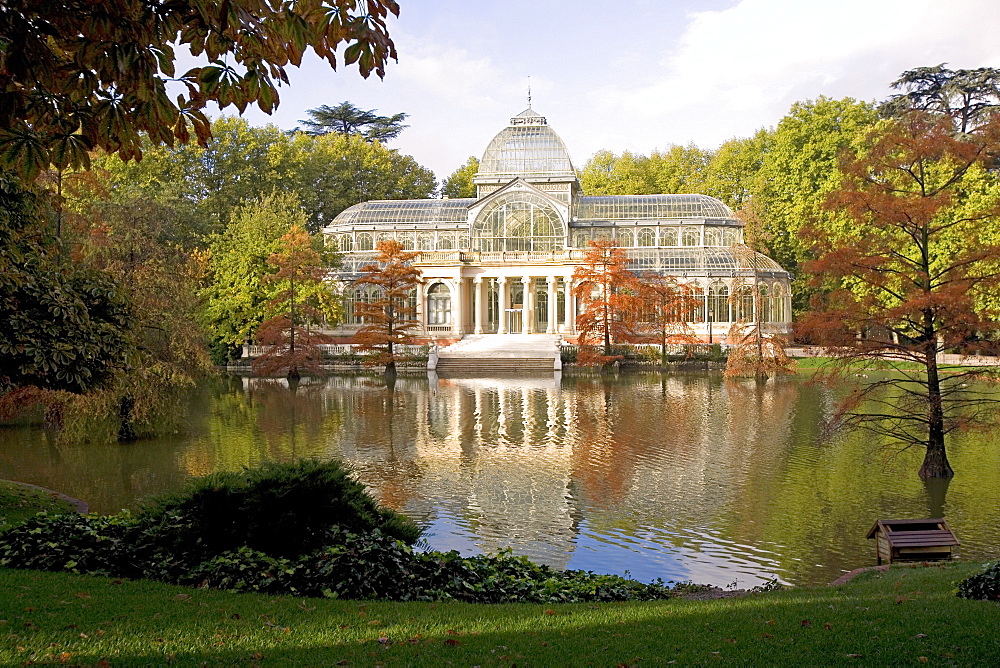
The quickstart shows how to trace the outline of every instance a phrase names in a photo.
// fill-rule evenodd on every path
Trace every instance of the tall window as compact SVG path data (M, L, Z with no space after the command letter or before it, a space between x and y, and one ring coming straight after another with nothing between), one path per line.
M439 282L434 284L428 291L427 297L428 303L428 325L446 325L450 324L451 318L451 294L449 288L444 284Z
M634 244L634 233L632 229L617 229L617 244L621 247L632 247Z
M475 249L482 251L549 251L562 249L565 244L565 234L562 220L554 208L541 197L531 193L510 193L499 197L486 206L477 218L473 228Z
M700 245L700 229L696 227L685 227L682 232L682 242L683 246L696 246Z
M719 281L709 286L708 300L709 316L712 321L717 322L729 322L729 290L727 286Z
M357 233L357 249L361 251L371 251L374 247L372 234L367 232Z
M718 228L706 228L705 233L705 246L723 246L723 231Z
M660 246L679 246L678 237L678 228L674 227L664 227L660 229Z
M656 246L656 229L646 227L640 230L638 234L638 246L643 247L649 247Z

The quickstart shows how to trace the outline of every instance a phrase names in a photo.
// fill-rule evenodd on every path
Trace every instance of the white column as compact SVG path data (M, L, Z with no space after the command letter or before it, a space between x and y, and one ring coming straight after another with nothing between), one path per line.
M413 318L418 322L417 330L427 332L426 305L426 286L424 282L419 282L416 288L417 297L416 302L416 313Z
M465 300L466 298L464 280L460 277L454 280L455 289L453 290L452 311L452 332L459 337L463 336L465 332Z
M531 278L527 276L522 276L521 281L523 290L522 303L522 334L529 334L533 332L533 323L531 303L533 302L533 287Z
M509 306L509 297L507 291L507 277L502 276L497 278L498 298L498 318L499 318L497 334L507 334L507 310Z
M547 286L547 310L548 308L546 333L552 334L557 332L557 319L558 311L556 281L556 277L549 276L546 280Z
M571 277L564 277L564 300L565 320L563 332L572 335L575 331L575 301L572 294L572 288L573 286Z
M482 276L476 276L473 281L475 302L474 307L474 334L483 334L484 309L485 305L484 292L484 282Z

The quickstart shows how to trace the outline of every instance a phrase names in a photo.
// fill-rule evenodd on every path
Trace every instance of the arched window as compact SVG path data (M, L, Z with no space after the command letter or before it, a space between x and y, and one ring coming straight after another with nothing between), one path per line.
M617 245L621 247L633 247L635 238L633 230L627 228L617 229Z
M430 233L419 233L417 242L418 244L417 250L427 251L434 250L434 244L433 235Z
M362 285L345 291L345 322L348 324L364 324L365 320L356 313L356 305L359 303L371 303L379 299L381 294L380 288L372 285Z
M367 232L357 233L357 249L361 251L369 251L373 250L373 238L371 234Z
M697 323L705 322L705 292L702 286L696 284L682 285L682 287L686 291L688 308L685 318L686 322Z
M708 301L709 317L711 321L718 322L730 322L729 309L729 290L727 286L720 282L715 282L709 286Z
M580 232L575 235L575 246L578 248L586 248L589 239L589 235L585 232Z
M682 246L696 246L700 245L700 228L696 227L684 227L682 233Z
M752 286L744 285L736 288L734 292L733 307L733 321L754 322L754 296Z
M350 234L344 234L339 236L339 250L343 252L349 252L353 250L353 240Z
M715 247L723 245L723 230L716 228L705 228L705 245Z
M763 283L758 286L758 298L759 320L763 323L773 322L773 311L771 297L771 292L767 283Z
M459 242L458 249L470 249L470 238L468 234L461 234L459 237Z
M678 228L674 227L664 227L660 229L660 245L670 247L678 246Z
M656 238L656 230L647 227L645 228L641 228L638 234L638 246L643 247L651 247L656 246L657 241Z
M773 322L782 323L789 321L786 310L786 301L787 293L785 288L781 283L776 283L773 287L771 299L772 306L771 311Z
M376 238L376 242L389 241L394 240L392 233L388 232L379 232Z
M474 225L473 234L476 251L549 251L562 249L565 244L565 228L557 211L543 197L530 193L507 193L490 202L480 213Z
M398 232L397 235L397 239L403 246L404 250L415 250L414 234L409 232Z
M427 294L428 308L428 325L446 325L450 324L451 316L451 294L450 289L443 283L439 282L432 285Z
M727 228L724 233L724 246L730 246L741 243L741 233L739 229L735 228Z
M450 232L438 232L437 247L440 250L451 250L455 248L454 239L454 234Z

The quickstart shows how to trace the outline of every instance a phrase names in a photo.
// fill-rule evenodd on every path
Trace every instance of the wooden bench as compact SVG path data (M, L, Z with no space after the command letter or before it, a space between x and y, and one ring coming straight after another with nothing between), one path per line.
M901 561L922 561L947 560L952 558L954 547L961 544L944 519L934 519L884 520L877 520L867 535L867 539L875 539L877 563Z

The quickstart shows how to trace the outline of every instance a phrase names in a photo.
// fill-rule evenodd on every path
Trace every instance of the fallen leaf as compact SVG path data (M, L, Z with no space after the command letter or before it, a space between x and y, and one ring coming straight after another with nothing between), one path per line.
M832 624L828 622L827 622L823 624L823 628L827 630L832 630Z
M859 658L863 656L862 654L856 653L850 653L846 655L849 658Z
M74 595L78 598L85 599L90 599L91 597L92 596L85 592L79 592Z
M381 636L378 638L378 642L383 645L388 645L392 644L392 641L386 636Z
M907 600L905 596L901 595L900 595L896 597L895 602L897 605L901 604Z
M773 634L767 633L766 633L762 636L765 638L773 638Z
M65 663L68 662L72 655L71 653L67 652L62 652L56 656L56 660L61 663Z
M348 665L348 660L344 659L337 661L335 665Z
M804 627L810 627L813 623L809 620L802 620L801 622L801 626Z
M237 613L232 613L234 614L230 615L230 618L236 620L242 619L241 615Z
M89 637L89 635L81 632L79 635L80 638L84 639L88 639Z
M772 626L776 624L775 620L771 619L770 619L768 620L767 620L766 624Z
M451 646L455 646L460 644L460 640L459 642L458 640L451 638L444 640L444 644L447 645Z
M452 629L448 629L450 630L446 630L446 635L459 635L460 633L459 631Z
M546 609L544 612L545 615L553 616L559 614L553 609Z
M915 638L922 639L927 637L927 635L923 633L919 633L917 634L916 634Z
M183 600L187 600L191 598L192 597L188 594L181 593L174 596L174 600L178 600L179 601Z
M917 660L921 663L928 663L929 661L928 657L924 656L920 656Z

